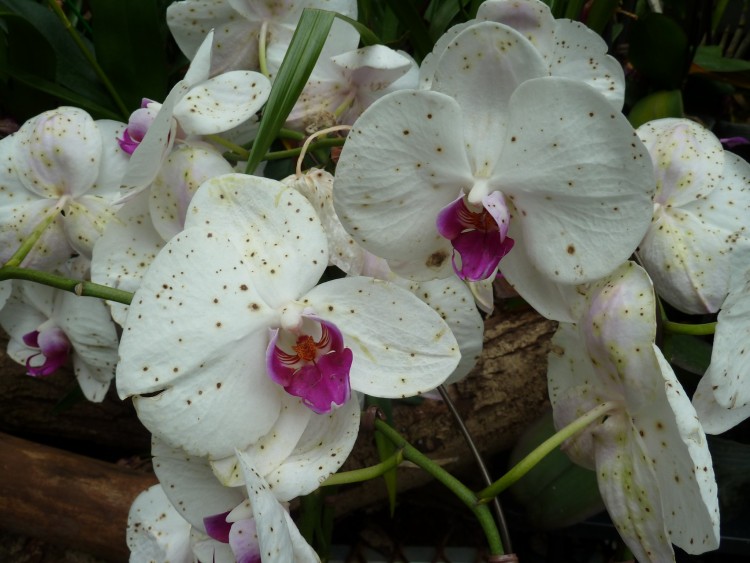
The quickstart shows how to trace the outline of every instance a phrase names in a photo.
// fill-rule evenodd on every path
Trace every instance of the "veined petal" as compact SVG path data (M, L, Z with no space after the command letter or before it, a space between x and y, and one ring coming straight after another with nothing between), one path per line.
M450 276L450 244L436 231L435 220L439 211L455 199L463 188L474 184L462 139L455 132L461 130L461 110L455 101L447 96L432 92L398 91L383 97L364 112L349 135L340 158L334 183L334 207L345 229L367 250L389 260L416 262L422 271L421 280Z
M129 511L126 538L127 544L131 552L131 561L168 561L176 563L188 563L193 557L190 541L190 524L179 513L169 501L161 485L157 484L143 492L135 499Z
M90 195L84 195L74 200L69 202L65 208L65 214L62 220L63 229L72 248L82 255L88 258L92 256L94 245L104 230L106 226L114 217L115 209L111 202L101 197Z
M536 269L552 280L564 283L583 283L607 275L632 254L649 226L652 208L653 180L650 158L625 118L614 110L608 102L588 86L567 79L551 77L526 81L514 93L510 105L510 118L505 145L496 169L497 187L515 207L509 233L517 245L508 257L520 252L526 253Z
M477 20L497 22L508 26L517 31L532 43L537 50L548 59L553 45L552 38L556 21L547 5L537 0L487 0L481 4L477 12Z
M591 86L606 98L615 110L620 111L623 107L625 91L625 80L623 68L619 61L607 54L608 46L601 36L580 22L564 19L556 19L554 23L554 47L548 57L551 75L570 78Z
M294 300L316 284L328 264L327 243L325 233L312 205L299 193L274 180L241 174L230 174L212 178L204 184L194 196L186 221L186 228L193 226L204 226L231 234L233 244L240 252L246 268L251 269L254 288L266 303L272 307L281 307ZM268 241L280 241L276 245Z
M43 113L24 124L16 134L17 151L15 165L18 175L28 190L40 196L58 199L64 195L79 196L90 189L98 176L102 150L102 140L98 127L90 115L83 110L71 107L61 107Z
M294 449L281 465L265 475L266 479L279 501L288 501L296 497L308 494L317 489L324 480L340 468L351 452L359 432L360 410L360 399L353 393L351 398L343 405L327 414L311 416L308 424ZM262 462L256 457L257 462Z
M148 194L141 194L122 206L113 219L107 225L102 235L95 244L91 264L91 281L119 289L132 292L136 291L146 270L164 244L164 240L153 227L148 208ZM120 303L108 302L114 319L120 326L124 325L128 306Z
M711 457L705 435L694 409L671 368L659 349L653 346L664 380L663 395L639 411L630 411L634 425L647 448L659 483L659 490L666 527L672 542L689 553L698 554L719 548L719 511L717 489Z
M195 528L205 533L204 518L218 514L230 512L246 498L241 489L222 486L216 479L207 460L187 453L180 449L172 447L155 437L152 441L152 451L154 471L173 506L179 507L180 515Z
M135 400L142 421L153 433L196 454L219 458L228 456L236 448L244 448L267 432L278 416L279 408L276 386L266 377L263 360L267 343L267 329L277 322L277 314L267 306L253 285L254 277L235 245L218 231L194 228L177 235L162 250L147 272L130 308L120 347L121 362L118 366L118 392L124 396L162 391L160 395Z
M151 219L156 230L165 241L170 239L183 230L186 216L191 200L200 185L214 176L232 173L233 169L217 150L206 144L185 143L172 151L160 169L150 189L149 204Z
M252 459L241 452L237 452L243 472L256 524L261 557L269 561L287 561L291 563L303 563L319 561L317 554L301 537L294 524L271 490L268 484L252 465ZM292 529L297 533L293 534Z
M635 429L631 428L626 416L621 414L609 417L602 425L601 436L596 448L596 463L599 488L608 511L619 533L637 560L646 563L659 563L674 560L674 554L666 527L665 514L659 501L660 492L650 453L646 449Z
M214 77L191 88L175 106L173 114L184 131L190 135L202 135L218 133L231 129L250 119L266 102L270 89L270 81L260 73L248 71L232 71Z
M453 372L460 358L458 345L449 328L436 312L408 291L390 283L363 277L354 277L330 281L316 287L305 296L305 302L323 318L337 326L344 336L344 344L353 350L354 358L350 374L352 389L375 396L396 398L415 395L434 388L441 383Z
M508 108L511 96L518 86L529 79L548 76L547 66L538 52L521 34L506 26L492 22L479 22L460 32L439 59L432 84L432 90L452 96L461 108L463 137L471 168L475 176L486 178L490 176L506 141L505 134L509 119Z

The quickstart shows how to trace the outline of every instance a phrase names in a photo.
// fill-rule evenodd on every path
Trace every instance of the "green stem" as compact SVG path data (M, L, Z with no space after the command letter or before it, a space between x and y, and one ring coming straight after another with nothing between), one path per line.
M330 486L348 484L366 481L380 476L397 467L404 459L403 452L399 450L391 456L380 463L369 467L343 472L333 474L324 481L320 486Z
M424 470L454 493L475 515L486 536L491 554L496 555L504 554L502 543L494 520L488 506L480 503L474 493L439 465L427 457L412 446L395 430L382 420L375 419L375 428L384 435L398 448L402 451L404 459L410 461Z
M299 156L303 148L299 147L297 148L266 153L262 160L277 160ZM309 146L308 151L311 151L323 148L328 148L338 146L343 146L346 139L338 137L340 138L334 138L322 139L313 143Z
M80 296L94 297L129 305L133 297L132 293L87 281L76 280L53 274L30 269L10 266L0 267L0 281L11 279L18 279L31 281L70 292Z
M5 266L14 267L19 266L48 228L57 218L65 202L61 201L48 211L48 215L40 222L23 242L11 258L6 262Z
M243 159L247 159L249 155L249 151L244 148L243 147L223 138L218 135L213 134L211 135L207 135L206 138L234 153L234 155Z
M698 324L686 324L669 321L664 319L662 323L663 328L669 332L675 334L692 335L696 336L711 335L715 333L717 322Z
M116 89L107 76L68 19L61 7L55 0L47 0L50 6L62 22L66 30L78 47L108 91L126 121L129 118L130 112L120 97Z
M278 134L278 138L283 138L301 141L305 140L306 135L300 132L285 128L281 128Z
M612 401L601 404L572 422L542 443L525 457L502 477L491 485L477 493L479 502L486 503L512 485L540 462L545 456L558 447L566 440L583 430L593 422L599 419L615 408L616 404Z

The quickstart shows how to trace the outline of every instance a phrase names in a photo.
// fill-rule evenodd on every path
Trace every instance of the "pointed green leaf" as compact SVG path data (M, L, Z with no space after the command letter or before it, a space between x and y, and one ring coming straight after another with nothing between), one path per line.
M258 132L250 153L246 168L246 173L253 173L273 142L302 91L311 73L325 42L335 16L333 12L315 9L304 9L286 54L282 62L274 82L260 122Z

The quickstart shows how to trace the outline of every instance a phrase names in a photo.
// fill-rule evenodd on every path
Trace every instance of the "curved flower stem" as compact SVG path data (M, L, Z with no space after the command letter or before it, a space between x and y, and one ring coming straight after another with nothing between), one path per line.
M349 131L352 127L348 125L337 125L316 132L308 137L303 144L297 160L296 169L296 176L298 177L302 175L302 162L306 153L310 148L311 144L316 137L343 130Z
M324 481L320 486L330 486L355 483L373 479L382 475L396 467L402 462L404 458L402 450L397 450L395 454L386 459L380 463L369 467L343 472L333 474Z
M301 152L302 148L297 148L280 151L268 152L261 160L277 160L294 157L298 156ZM336 146L341 146L345 143L345 138L329 138L327 139L323 139L311 144L308 150L312 151L321 148L328 148Z
M86 281L76 280L53 274L30 269L11 266L0 267L0 281L11 279L18 279L31 281L70 292L80 296L95 297L130 305L133 297L133 293Z
M267 21L263 21L259 34L258 56L259 58L259 70L265 77L270 78L270 75L267 64L267 41L268 25Z
M100 66L93 55L84 43L70 22L59 4L54 0L48 0L49 5L62 22L66 30L85 57L107 90L126 121L130 114L130 112L119 95L113 84L112 84L104 71Z
M437 464L408 443L399 433L382 420L376 419L374 423L375 429L384 435L398 448L402 451L404 459L410 461L424 470L453 492L475 515L486 536L491 554L496 555L504 554L503 545L494 520L490 511L486 504L482 504L472 491Z
M40 222L23 242L10 259L6 262L5 266L16 267L20 265L50 225L55 221L59 214L65 203L64 198L48 211L47 216Z
M686 324L669 321L665 319L661 322L664 329L673 334L691 335L695 336L710 335L715 333L717 322L698 324Z
M450 397L444 385L440 385L437 389L446 404L451 412L463 436L469 447L487 486L491 485L492 481L483 459L468 430ZM503 545L508 552L513 553L511 540L504 514L498 498L496 496L492 501L496 518L499 525Z
M493 498L512 485L539 463L539 461L569 438L583 430L591 423L601 418L616 407L616 403L609 401L594 408L579 418L573 421L541 444L520 461L502 477L490 486L478 492L477 496L480 503L488 503Z

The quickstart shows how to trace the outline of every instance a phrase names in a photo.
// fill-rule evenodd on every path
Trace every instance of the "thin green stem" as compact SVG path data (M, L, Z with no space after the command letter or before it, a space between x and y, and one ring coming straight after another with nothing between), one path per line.
M333 474L324 481L320 486L331 486L355 483L373 479L382 475L398 466L404 460L402 451L398 450L395 454L386 459L380 463L369 467L343 472Z
M65 203L66 202L62 200L48 211L48 215L40 222L23 242L11 258L6 262L5 266L15 267L19 266L48 228L56 219Z
M607 402L598 406L566 426L537 447L512 468L502 477L486 488L477 493L479 502L486 503L512 485L540 462L545 456L558 447L566 440L583 430L591 423L601 418L616 407L615 402Z
M705 335L711 335L715 333L717 322L698 324L686 324L669 321L664 318L662 326L665 330L671 333L676 334L700 336Z
M6 266L0 267L0 281L11 279L18 279L31 281L70 292L80 296L95 297L129 305L133 297L132 293L87 281L72 279L57 275L25 268Z
M393 444L403 452L404 459L410 461L424 470L449 489L473 512L485 534L491 554L496 555L504 554L502 542L494 519L487 504L480 504L475 494L452 475L408 443L399 433L382 420L376 419L374 423L377 430L387 437Z
M109 93L125 120L129 119L130 112L119 95L113 84L112 84L104 71L100 66L93 55L74 28L59 4L54 0L48 0L49 5L62 22L66 30L83 54Z
M206 136L209 140L225 148L233 153L233 155L243 159L247 159L249 155L249 151L244 148L243 147L223 138L218 135L213 134Z
M259 59L259 69L264 76L270 79L270 74L267 65L267 29L268 25L266 20L262 24L259 34L259 47L258 51Z
M290 139L299 141L303 141L307 137L303 133L289 129L283 128L279 129L278 138Z
M266 153L262 160L277 160L299 156L302 150L302 146L297 148ZM311 144L308 148L308 152L323 148L328 148L338 146L343 146L346 139L338 137L339 138L333 138L321 139L321 140Z

